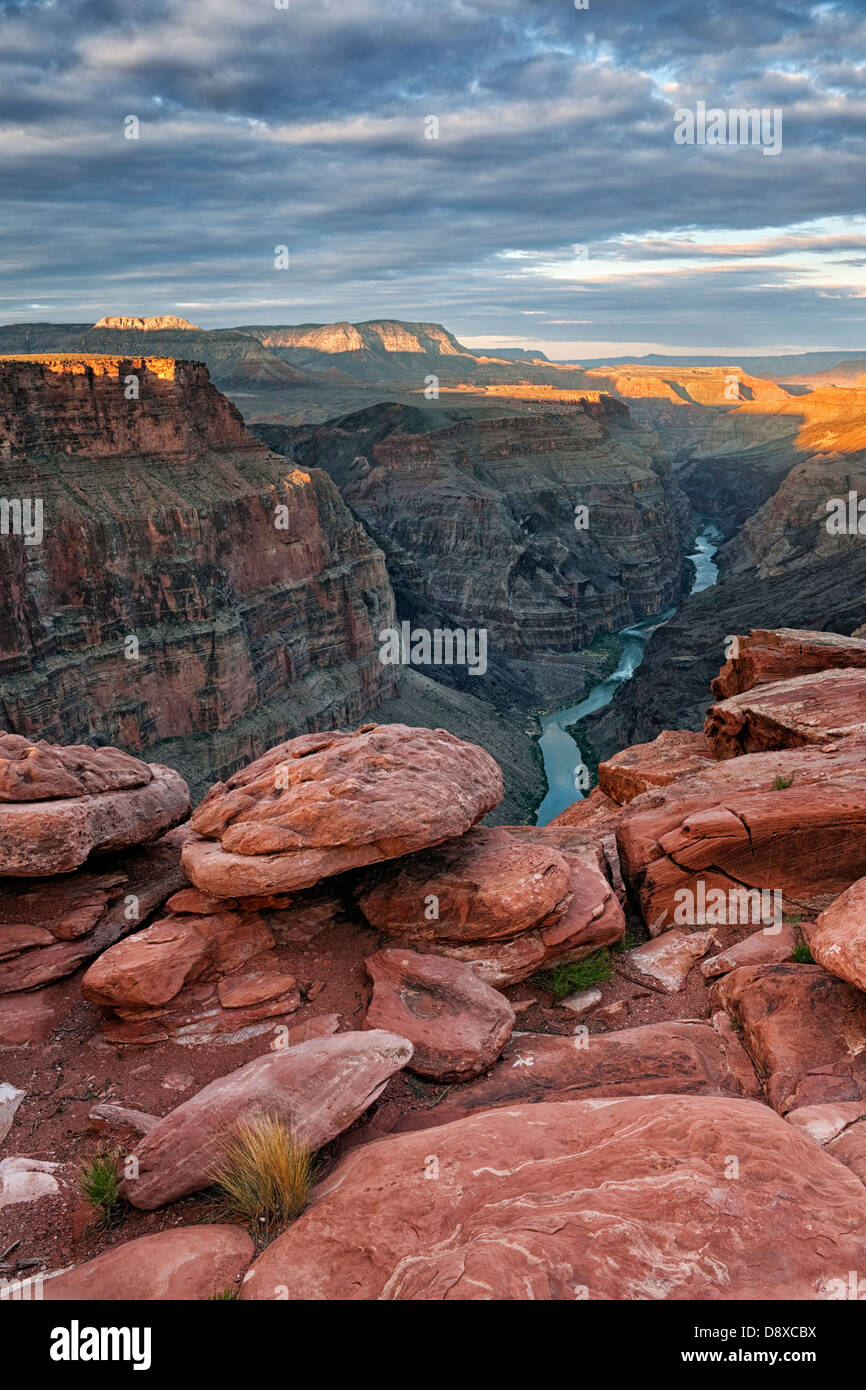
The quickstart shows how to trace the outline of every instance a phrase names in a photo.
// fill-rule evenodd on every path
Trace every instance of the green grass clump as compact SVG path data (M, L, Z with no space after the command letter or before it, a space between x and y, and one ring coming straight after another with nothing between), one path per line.
M239 1122L220 1145L221 1155L211 1172L216 1208L221 1218L244 1223L258 1236L273 1237L288 1226L305 1208L313 1182L313 1157L310 1148L276 1117L263 1114Z
M795 946L790 958L792 962L807 964L813 964L814 960L808 945L803 942Z
M543 987L552 991L555 1004L571 994L583 991L608 980L613 973L614 967L609 950L605 948L579 961L560 964L542 976L541 981Z
M94 1211L99 1226L107 1228L117 1223L122 1214L124 1205L118 1190L118 1164L122 1151L116 1148L104 1148L80 1164L78 1175L78 1188L81 1195Z
M772 784L772 790L778 790L790 788L793 784L795 779L795 773L789 776L777 775Z
M213 1292L209 1297L209 1301L236 1301L238 1296L238 1291L229 1285L222 1290Z

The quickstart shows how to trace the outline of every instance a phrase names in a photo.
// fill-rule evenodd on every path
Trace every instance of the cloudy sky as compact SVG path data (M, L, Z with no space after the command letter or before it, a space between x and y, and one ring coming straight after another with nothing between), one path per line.
M287 0L207 0L0 0L0 165L3 179L0 321L93 321L104 313L179 314L207 327L393 317L443 322L470 345L534 345L563 358L649 351L773 351L866 348L866 0L593 0L582 10L571 0ZM767 156L760 146L677 144L676 111L712 107L781 110L782 151ZM289 247L288 269L274 266L277 246Z

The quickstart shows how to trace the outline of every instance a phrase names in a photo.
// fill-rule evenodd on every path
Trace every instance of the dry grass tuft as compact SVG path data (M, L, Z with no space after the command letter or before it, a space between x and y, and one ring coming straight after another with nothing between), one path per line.
M308 1146L276 1117L263 1114L239 1122L221 1144L221 1155L211 1174L219 1218L242 1222L251 1228L255 1236L273 1237L300 1215L306 1205L313 1182L313 1155Z

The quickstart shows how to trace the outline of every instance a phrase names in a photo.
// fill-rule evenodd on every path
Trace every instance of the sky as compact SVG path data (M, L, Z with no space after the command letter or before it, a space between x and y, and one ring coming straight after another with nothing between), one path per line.
M751 353L866 348L866 0L811 5L803 0L590 0L584 9L569 0L36 0L0 0L0 321L92 322L105 314L178 314L204 327L392 318L443 323L469 346L537 347L562 359L650 352ZM710 109L756 108L775 121L777 151L742 143L677 143L674 132L701 101Z

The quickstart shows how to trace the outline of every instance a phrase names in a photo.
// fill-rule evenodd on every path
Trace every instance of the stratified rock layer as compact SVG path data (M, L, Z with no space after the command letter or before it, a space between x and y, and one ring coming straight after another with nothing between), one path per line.
M855 636L845 637L836 633L782 628L774 630L754 629L746 636L736 637L734 650L719 674L711 683L712 694L719 700L724 700L758 686L830 669L866 667L866 640Z
M848 737L861 736L866 743L866 670L842 670L816 673L758 687L714 705L708 713L704 731L717 759L729 759L743 754L829 743Z
M731 1099L658 1095L653 1097L528 1106L485 1112L433 1130L383 1139L348 1154L318 1192L314 1205L255 1261L242 1285L242 1299L289 1299L442 1300L818 1299L832 1297L833 1281L866 1260L866 1191L858 1179L759 1103ZM738 1179L730 1180L730 1155L738 1157Z
M325 474L299 470L248 435L238 411L212 387L204 364L161 357L51 356L0 360L0 495L41 501L44 533L38 545L15 533L4 537L0 578L0 729L68 744L100 738L181 770L196 794L283 737L333 723L354 723L394 690L392 670L378 661L378 632L394 623L393 597L381 553L357 524Z
M471 963L481 977L496 988L518 982L552 961L576 960L621 938L625 930L622 910L604 870L601 846L578 832L559 827L480 827L458 840L363 875L356 890L361 911L371 924L402 944Z
M651 932L655 934L675 924L682 889L697 898L700 891L719 889L728 894L760 889L780 892L791 911L824 909L855 880L866 874L866 758L863 747L848 743L833 751L806 749L755 754L722 762L659 790L648 792L630 803L616 830L623 877Z

